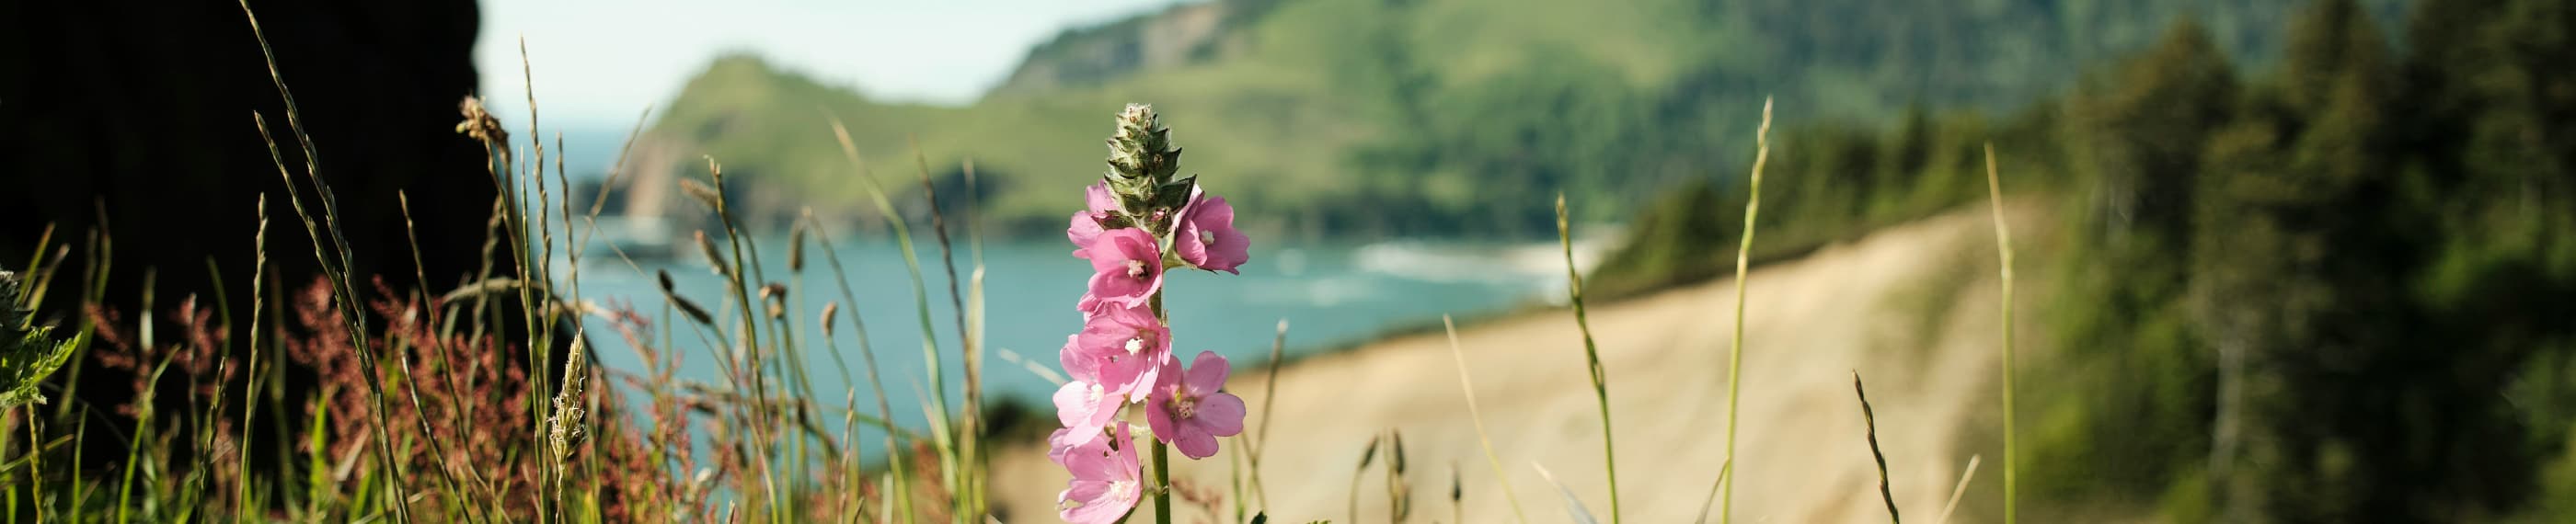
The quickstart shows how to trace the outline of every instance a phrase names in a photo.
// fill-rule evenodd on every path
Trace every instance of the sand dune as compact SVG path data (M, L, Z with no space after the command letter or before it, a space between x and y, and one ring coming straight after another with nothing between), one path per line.
M1867 378L1899 506L1914 521L1931 522L1973 451L1960 442L1965 423L1995 410L1999 334L1991 222L1981 207L1897 227L1790 262L1761 267L1751 275L1735 510L1739 522L1883 522L1886 517L1851 383L1854 370ZM1345 521L1354 464L1371 436L1390 427L1402 431L1408 449L1414 522L1454 522L1448 497L1453 463L1463 477L1466 522L1509 522L1511 511L1500 491L1506 479L1533 522L1566 522L1563 498L1531 465L1544 465L1606 523L1610 506L1597 410L1586 376L1581 341L1570 312L1559 310L1484 323L1458 333L1504 471L1498 476L1481 452L1447 342L1437 334L1386 340L1343 354L1314 358L1281 370L1262 471L1272 522ZM1592 309L1591 318L1609 377L1623 510L1628 522L1692 522L1724 459L1728 347L1734 311L1733 281L1722 280ZM1054 522L1053 499L1067 478L1034 443L994 456L993 489L1007 521ZM1231 464L1223 454L1205 461L1174 460L1178 477L1217 492L1227 491ZM1360 478L1359 521L1382 522L1389 518L1382 463ZM1263 374L1244 370L1228 388L1257 408L1262 404ZM2023 298L2033 297L2030 272L2039 257L2024 254ZM1183 507L1180 522L1212 521L1203 509ZM1999 471L1989 459L1977 482L1995 482ZM2015 224L2031 224L2036 213L2017 210Z

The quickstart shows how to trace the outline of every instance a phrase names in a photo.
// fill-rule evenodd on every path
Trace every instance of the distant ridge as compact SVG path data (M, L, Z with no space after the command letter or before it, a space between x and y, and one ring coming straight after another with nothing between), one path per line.
M1183 169L1207 175L1209 187L1250 208L1298 210L1256 215L1247 227L1274 234L1543 236L1552 230L1547 202L1561 189L1583 220L1622 220L1636 202L1675 182L1737 173L1762 96L1778 96L1783 124L1842 120L1883 126L1912 108L2010 110L2077 84L2112 58L2145 47L2173 21L2190 16L2243 65L2263 64L2279 52L2281 21L2305 0L2158 2L2143 0L1943 3L1860 0L1646 0L1597 4L1551 0L1218 0L1187 4L1063 34L1034 48L1008 79L971 107L955 108L879 102L751 57L725 57L690 82L652 126L680 158L714 157L785 207L849 208L863 202L827 121L837 114L878 174L913 179L913 142L943 183L962 185L960 165L972 157L984 184L983 215L996 232L1035 235L1062 228L1066 197L1097 170L1109 114L1128 101L1157 104L1189 152ZM2401 0L2371 0L2364 5L2389 22L2407 9Z

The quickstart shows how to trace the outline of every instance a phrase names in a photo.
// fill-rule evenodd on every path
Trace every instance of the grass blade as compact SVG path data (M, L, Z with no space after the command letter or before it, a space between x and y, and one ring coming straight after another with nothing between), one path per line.
M1477 435L1505 496L1512 508L1517 521L1527 523L1527 519L1497 455L1482 417L1458 339L1453 321L1449 315L1443 315L1444 328L1457 368L1461 382L1462 392L1466 400Z
M1992 143L1986 143L1984 148L1992 208L2000 261L2002 332L2001 362L2003 379L2002 392L2004 431L2004 472L2005 524L2012 524L2016 517L2016 501L2017 477L2015 465L2014 379L2013 322L2012 309L2014 272L2010 235L2005 219Z
M1708 521L1707 516L1718 500L1721 488L1729 480L1732 464L1722 464L1718 478L1712 483L1704 501L1698 512L1699 516L1695 522L1704 524Z
M1939 517L1935 520L1935 524L1944 524L1957 506L1974 475L1980 463L1981 455L1972 455L1964 469L1961 477L1957 482L1953 492L1944 507Z
M1736 260L1734 329L1729 357L1725 463L1722 485L1720 523L1730 523L1732 514L1733 468L1737 463L1735 453L1740 404L1746 301L1746 276L1748 272L1750 247L1754 239L1760 203L1762 173L1768 154L1768 133L1771 127L1772 100L1766 97L1761 124L1757 131L1757 155L1750 174L1750 188L1745 212L1744 227Z
M1557 488L1565 501L1567 511L1572 522L1579 524L1599 524L1599 520L1589 511L1571 489L1555 479L1550 471L1541 465L1534 463L1532 465L1546 481Z
M1255 438L1247 440L1252 444L1249 458L1254 496L1258 499L1264 515L1269 507L1266 495L1266 487L1260 475L1262 452L1269 443L1267 430L1270 426L1272 407L1275 402L1279 368L1289 325L1287 319L1281 318L1276 325L1276 333L1267 364L1260 423Z
M1601 362L1595 340L1589 329L1582 291L1582 279L1576 268L1571 248L1569 219L1564 196L1561 192L1556 201L1557 223L1566 264L1570 299L1575 319L1583 338L1587 368L1598 406L1604 438L1605 467L1610 491L1612 522L1620 522L1620 507L1611 412L1608 400L1606 370Z
M1886 459L1876 437L1874 411L1868 401L1860 375L1855 370L1853 374L1855 391L1861 405L1864 417L1867 440L1877 465L1877 471L1880 481L1879 485L1882 497L1888 510L1892 523L1901 523L1901 519L1891 488L1887 473Z

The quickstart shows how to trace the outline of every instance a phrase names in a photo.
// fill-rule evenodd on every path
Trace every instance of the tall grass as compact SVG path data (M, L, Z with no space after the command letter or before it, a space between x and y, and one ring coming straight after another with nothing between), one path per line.
M301 112L284 80L273 53L246 0L241 3L254 36L258 41L272 79L286 108L289 124L303 150L305 175L310 181L328 226L330 245L324 245L324 228L318 227L272 137L264 116L254 111L254 120L289 193L289 200L313 242L315 258L332 287L332 294L350 333L369 333L366 316L356 313L358 306L354 282L347 272L353 256L342 232L336 196L320 173L317 150L302 123ZM371 422L379 460L386 472L393 517L399 522L409 522L409 493L401 466L396 460L396 447L383 417L375 417ZM353 337L366 379L369 397L377 414L386 410L381 374L376 370L375 353L366 337Z
M467 99L457 131L483 144L494 195L482 270L453 291L430 290L407 193L398 195L416 288L398 291L359 272L358 260L393 258L391 253L355 253L345 237L340 198L321 169L318 146L246 1L244 16L261 46L297 148L279 148L267 114L253 114L322 273L308 292L289 291L268 260L267 197L258 202L247 324L235 324L224 288L214 288L212 308L183 300L169 322L156 322L148 275L143 311L130 320L100 300L112 260L103 223L90 237L81 334L55 341L31 317L7 316L10 335L35 327L29 338L75 363L94 358L134 376L133 430L117 432L124 461L103 473L44 469L99 416L66 389L66 406L47 417L23 409L27 441L0 470L15 479L5 501L12 519L154 521L212 520L513 522L760 521L989 522L980 403L981 255L973 243L971 285L950 287L950 304L962 320L955 344L968 366L968 409L951 413L940 396L927 396L933 431L926 437L895 426L864 326L851 314L877 410L861 415L853 387L837 438L812 420L835 410L815 405L806 348L826 347L847 385L853 378L834 338L837 307L861 305L819 220L802 220L788 254L792 282L803 277L803 230L820 237L843 295L815 325L785 314L789 285L769 280L713 158L702 191L726 247L707 250L727 289L720 317L665 278L659 321L614 300L605 304L581 297L582 257L604 201L576 210L559 137L551 150L540 139L533 91L524 141L516 141L478 99ZM927 311L928 288L898 209L880 189L879 201L910 264L933 392L944 392L942 354ZM49 229L28 265L28 299L10 292L6 311L33 311L69 250L65 244L48 263ZM644 361L640 372L600 366L586 321L606 322ZM676 338L704 341L724 378L711 383L677 378ZM883 430L884 469L872 472L847 453L861 424ZM273 467L253 466L245 439L254 424L274 424L281 460ZM23 361L19 340L9 339L0 366L29 391L53 368ZM959 278L944 210L932 218L951 280ZM291 395L278 385L290 372L318 374L311 391ZM907 444L936 449L937 463L923 464ZM113 343L93 353L85 343L93 329ZM944 481L920 490L907 481L925 472ZM805 329L820 330L822 344L799 344ZM964 226L970 243L978 233L971 211ZM636 391L649 397L640 405L619 400ZM625 180L623 154L610 184ZM206 268L222 281L221 265L210 259ZM302 154L301 176L288 155ZM544 176L552 152L554 179Z

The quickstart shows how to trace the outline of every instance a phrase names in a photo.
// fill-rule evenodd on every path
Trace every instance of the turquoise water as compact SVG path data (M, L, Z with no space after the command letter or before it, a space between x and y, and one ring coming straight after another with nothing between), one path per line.
M1253 369L1266 359L1278 322L1288 321L1288 353L1295 354L1367 340L1391 328L1437 321L1442 314L1473 315L1540 299L1563 287L1563 268L1545 263L1555 248L1461 243L1395 242L1258 245L1241 275L1190 271L1169 272L1165 288L1176 348L1185 357L1212 350L1234 360L1238 371ZM987 355L983 378L989 397L1014 399L1045 409L1056 384L1002 355L1007 350L1051 371L1058 370L1057 351L1083 323L1074 308L1091 270L1061 239L992 242L983 247ZM834 341L850 367L862 411L873 412L855 330L845 321L853 311L863 321L899 425L924 428L923 396L929 387L911 278L897 246L888 239L844 238L835 241L858 305L845 304ZM730 330L741 314L730 308L726 283L684 245L676 258L636 261L642 272L595 244L581 262L581 298L606 305L628 304L659 324L667 313L652 271L669 270L681 294L709 309ZM814 325L823 305L843 298L818 245L811 246L801 283L787 268L784 236L757 238L766 278L790 285L800 332L795 334L814 382L814 401L837 409L850 395ZM935 244L918 246L944 369L946 395L953 410L962 400L963 370L947 278ZM722 382L714 354L705 341L721 339L711 333L701 337L683 321L671 325L674 342L662 354L685 353L678 377L710 383ZM641 373L641 359L605 320L587 322L604 365ZM962 292L974 270L972 253L962 244L955 253Z

